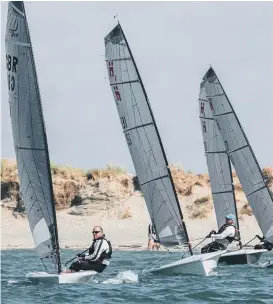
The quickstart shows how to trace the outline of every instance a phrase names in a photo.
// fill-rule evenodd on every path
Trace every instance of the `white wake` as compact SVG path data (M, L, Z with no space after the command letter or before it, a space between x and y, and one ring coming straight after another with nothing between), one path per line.
M138 283L138 275L131 271L132 270L128 270L126 271L120 272L116 277L107 279L107 280L100 282L103 284L121 284L125 283L127 284Z
M7 281L8 284L15 284L19 283L19 281L10 279L10 280Z

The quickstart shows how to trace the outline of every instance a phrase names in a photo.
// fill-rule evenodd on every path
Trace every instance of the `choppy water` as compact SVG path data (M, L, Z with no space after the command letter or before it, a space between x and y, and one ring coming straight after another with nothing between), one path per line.
M33 250L10 250L2 251L1 280L2 303L8 304L55 303L99 303L175 303L245 303L249 304L260 303L273 303L273 269L266 269L247 265L231 266L219 266L218 271L218 276L207 277L189 276L191 275L177 276L147 275L141 277L141 271L145 266L150 265L165 252L127 252L115 251L110 266L101 274L97 275L92 283L87 284L43 285L32 285L25 277L26 273L32 271L44 271ZM72 250L62 250L62 260L66 261L75 255L76 251ZM169 262L179 258L179 253L170 253L164 261ZM273 258L273 253L267 253L259 260L262 262Z

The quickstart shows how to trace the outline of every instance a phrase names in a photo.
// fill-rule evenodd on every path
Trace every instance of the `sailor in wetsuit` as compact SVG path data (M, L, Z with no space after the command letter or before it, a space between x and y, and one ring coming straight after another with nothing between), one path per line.
M103 229L99 226L95 226L92 231L93 237L93 242L89 249L88 254L78 254L78 261L74 262L66 272L77 272L81 270L93 270L99 272L103 272L105 268L109 265L109 260L111 257L112 251L112 247L110 241L108 241L103 233Z
M234 224L236 219L236 217L232 214L230 214L225 217L226 219L226 224L220 227L219 231L216 234L216 230L212 230L207 237L207 238L211 237L212 238L212 242L202 248L201 249L201 253L215 252L216 251L221 250L225 250L230 243L232 243L233 240L237 240L237 230Z
M148 227L148 246L149 250L154 249L154 247L158 250L160 246L160 243L157 237L155 229L152 223L150 223L150 225Z

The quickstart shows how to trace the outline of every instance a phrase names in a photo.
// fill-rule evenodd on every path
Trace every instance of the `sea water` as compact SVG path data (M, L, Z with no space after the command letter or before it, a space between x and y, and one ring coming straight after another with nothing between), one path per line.
M1 303L5 304L64 303L95 303L99 304L106 303L188 303L196 304L203 303L245 303L249 304L260 303L273 304L273 270L251 265L218 266L218 276L204 277L189 275L169 276L150 274L142 275L141 272L145 267L150 266L163 255L166 255L159 263L168 263L174 261L180 257L180 253L173 253L142 251L114 251L111 262L104 272L95 276L94 280L86 284L47 285L43 284L34 285L25 278L26 272L39 271L44 271L43 267L33 250L3 250L1 254ZM68 250L62 250L62 262L64 263L80 251ZM273 253L267 252L260 259L260 263L273 259Z

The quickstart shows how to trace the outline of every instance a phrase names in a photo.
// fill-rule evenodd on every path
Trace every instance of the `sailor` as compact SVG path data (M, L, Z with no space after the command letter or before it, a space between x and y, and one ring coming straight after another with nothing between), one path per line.
M216 234L216 230L212 230L207 236L207 238L212 238L212 242L201 248L201 253L214 252L220 250L225 250L229 244L233 242L233 240L239 240L238 233L238 232L234 224L235 224L236 218L233 214L229 214L225 216L226 220L226 224L220 227L219 231Z
M273 248L273 244L265 239L264 237L261 237L258 235L255 236L263 243L261 244L259 244L255 245L254 249L256 250L261 249L265 249L269 251L271 251Z
M112 247L110 241L105 238L102 227L99 226L95 226L92 231L93 237L93 242L89 249L88 254L77 254L78 261L74 262L66 272L77 272L81 270L93 270L99 273L103 272L105 268L109 265L109 260L112 254Z
M160 246L160 243L157 237L155 229L152 223L152 221L148 227L148 248L151 249L149 250L154 249L155 246L157 250L158 250Z

